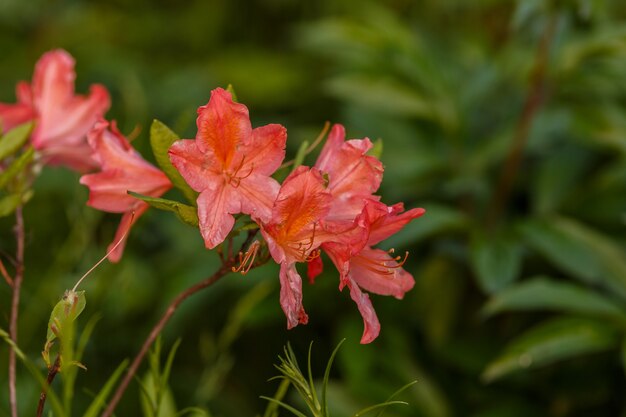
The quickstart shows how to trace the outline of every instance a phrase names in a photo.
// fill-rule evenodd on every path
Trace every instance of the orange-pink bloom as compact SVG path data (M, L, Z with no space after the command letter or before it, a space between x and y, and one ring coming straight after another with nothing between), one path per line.
M35 119L36 125L31 138L33 147L40 152L44 163L54 165L64 165L83 173L98 166L91 156L91 150L86 140L86 135L98 119L102 117L111 104L106 88L98 84L92 85L88 97L79 96L74 94L74 60L68 52L59 49L45 53L36 64L31 86L24 82L19 83L16 89L18 104L0 104L0 120L5 131L21 123Z
M124 213L114 239L109 247L109 251L124 237L124 241L109 255L109 260L116 263L121 258L126 240L125 235L134 222L149 208L148 204L129 195L127 191L132 191L146 196L159 197L171 188L172 184L163 172L143 159L141 155L133 148L125 137L119 132L114 122L109 128L109 123L103 120L96 124L88 136L89 144L93 150L93 157L100 167L100 172L81 176L80 183L87 186L90 191L88 205L102 211L114 213Z
M198 131L195 140L188 139L175 142L169 150L170 159L186 181L192 188L200 193L197 200L200 231L204 239L207 248L213 248L224 241L234 224L233 214L242 213L249 214L255 221L265 222L270 219L272 206L280 187L279 183L269 176L280 166L285 154L286 128L275 123L252 129L247 107L233 101L229 91L219 88L212 91L208 104L199 108L197 121Z
M302 303L302 280L296 269L296 262L307 262L320 254L317 249L322 242L329 237L319 226L320 220L328 214L332 200L330 193L326 190L323 178L317 169L300 166L287 177L281 187L273 207L270 220L266 224L262 224L261 231L267 243L272 257L280 266L280 280L281 284L280 299L281 306L287 318L288 328L292 328L299 324L306 324L309 320Z

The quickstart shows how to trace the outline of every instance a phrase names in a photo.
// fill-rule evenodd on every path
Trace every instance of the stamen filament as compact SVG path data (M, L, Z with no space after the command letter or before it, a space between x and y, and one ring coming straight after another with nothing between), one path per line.
M239 252L239 266L231 268L232 272L239 272L243 275L245 275L249 272L253 265L260 245L259 241L255 240L250 246L248 250L245 253Z

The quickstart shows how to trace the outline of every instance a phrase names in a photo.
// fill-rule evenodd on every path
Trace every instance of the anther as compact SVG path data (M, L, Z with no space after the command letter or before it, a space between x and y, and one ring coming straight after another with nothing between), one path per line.
M232 272L239 272L243 275L245 275L249 272L253 265L260 245L259 241L255 240L248 249L245 253L239 252L239 266L231 268Z

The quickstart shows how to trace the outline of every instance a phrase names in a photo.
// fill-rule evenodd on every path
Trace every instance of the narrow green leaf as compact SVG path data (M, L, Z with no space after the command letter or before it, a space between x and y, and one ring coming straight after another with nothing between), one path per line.
M151 206L158 209L172 212L176 214L180 220L189 225L196 227L199 223L196 207L190 206L177 201L146 196L130 191L128 191L128 194L147 203Z
M333 351L329 359L325 369L322 386L321 401L321 407L327 417L329 414L328 410L327 395L327 391L331 369L335 359L336 355L339 350L341 346L345 341L347 339L343 338L338 344Z
M48 384L46 380L41 374L39 370L39 366L30 360L13 341L9 336L8 332L0 328L0 339L4 340L15 352L17 357L25 366L37 381L42 389L47 389L48 388ZM52 389L48 389L47 392L47 398L56 416L61 417L65 417L66 413L63 409L60 399Z
M177 351L181 343L181 339L180 338L176 340L169 353L164 366L163 371L161 375L161 384L162 388L167 388L167 382L169 379L170 374L172 365Z
M277 404L282 407L286 409L295 415L299 417L307 417L305 414L299 411L293 407L281 401L277 400L276 399L264 396L260 396L260 398Z
M290 381L283 378L274 396L274 399L279 402L283 399L287 392L290 385ZM270 401L262 417L278 417L278 411L279 403Z
M0 189L4 188L6 184L24 170L27 165L31 162L33 158L35 153L34 148L30 147L18 157L12 162L0 175Z
M626 299L626 257L624 251L614 242L609 238L586 226L573 220L555 216L544 220L531 220L521 225L520 229L523 236L530 245L556 266L581 281L592 284L601 285Z
M33 122L28 122L12 129L4 135L0 137L0 160L1 160L11 155L21 148L27 141L33 127Z
M386 402L367 407L355 413L353 417L359 417L376 410L381 408L385 408L389 406L390 405L399 404L404 405L408 405L408 403L404 401L388 401Z
M119 365L105 384L98 394L94 399L85 413L82 417L96 417L102 407L106 404L106 400L109 394L114 387L117 381L122 374L128 363L128 360L125 360Z
M377 415L377 417L381 417L385 410L386 406L392 404L391 402L395 397L417 383L417 380L411 382L406 384L400 388L390 395L391 396L387 399L385 403L382 403L384 407Z
M292 172L294 170L302 164L307 153L307 149L309 146L309 142L305 140L301 144L294 158L294 163L292 168Z
M473 268L479 284L483 291L490 294L496 293L506 287L518 278L521 268L522 252L520 246L515 242L499 236L491 237L481 235L474 238L471 246L470 255L471 264Z
M150 142L157 163L173 184L177 188L181 191L190 204L195 204L198 195L185 181L178 171L172 164L169 158L168 151L172 144L180 139L174 132L161 122L155 119L152 123L150 130Z
M618 331L610 324L605 322L568 316L554 319L540 324L523 334L508 345L502 354L489 364L484 371L482 377L487 383L515 371L540 367L562 360L586 354L615 348L619 344Z
M482 310L482 314L489 316L505 311L549 310L554 311L612 317L622 320L626 320L626 312L611 300L591 290L572 283L553 280L547 277L540 276L532 278L498 293L489 300Z

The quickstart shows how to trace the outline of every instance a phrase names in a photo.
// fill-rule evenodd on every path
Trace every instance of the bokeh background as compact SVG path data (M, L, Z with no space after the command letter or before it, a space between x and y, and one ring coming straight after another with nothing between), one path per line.
M266 381L278 372L272 367L288 340L304 364L309 343L313 341L313 374L320 378L330 353L341 339L347 338L337 357L329 389L333 417L349 416L362 407L382 401L406 382L419 381L401 397L411 405L388 408L386 416L477 417L626 415L626 385L624 371L626 323L626 5L622 0L418 1L294 0L133 0L0 0L0 102L13 102L15 82L30 79L35 61L48 49L65 48L77 59L77 92L86 93L91 83L103 83L113 95L108 118L118 120L122 132L141 131L134 144L150 160L147 131L155 117L187 139L195 136L195 109L207 102L212 88L233 84L240 101L249 107L254 127L271 122L287 126L291 156L303 141L314 139L327 121L344 123L350 137L382 138L385 174L380 192L385 202L427 208L427 212L385 245L411 254L405 266L417 281L403 301L372 295L383 328L380 337L369 346L359 345L362 321L347 292L339 293L337 274L329 269L313 286L305 283L304 298L311 322L288 332L279 305L277 268L268 264L244 277L234 274L187 301L164 331L163 349L166 353L178 338L182 339L169 383L178 409L197 405L214 416L260 416L268 403L258 395L273 395L278 383ZM115 367L136 352L150 328L176 293L217 269L217 255L204 249L199 233L167 213L151 210L134 229L121 264L105 264L86 281L87 307L80 322L100 316L83 361L89 370L79 373L75 412L78 416ZM26 208L26 274L20 326L20 346L36 359L43 346L49 312L67 288L104 254L119 218L86 207L87 192L73 172L47 167L35 184L35 196ZM20 406L25 416L34 412L38 395L37 383L20 367ZM142 414L137 384L132 385L118 410L119 417ZM0 416L8 415L6 346L0 346ZM0 251L13 253L12 217L0 218ZM0 327L7 328L10 290L0 284Z

